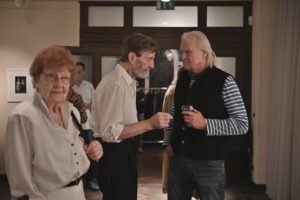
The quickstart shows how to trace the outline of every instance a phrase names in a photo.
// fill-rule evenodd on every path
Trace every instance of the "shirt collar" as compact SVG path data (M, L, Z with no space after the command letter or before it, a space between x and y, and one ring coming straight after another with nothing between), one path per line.
M128 86L129 85L130 85L134 83L135 85L135 79L131 77L128 73L122 66L123 65L117 64L116 69L121 75L123 79L124 79Z
M50 113L48 108L40 93L37 91L34 97L34 104L38 105L39 108L47 115L49 119L53 119L50 117ZM63 117L65 123L69 123L67 121L69 114L73 108L73 105L67 101L66 101L62 103L60 107ZM69 125L67 124L66 124L67 126Z

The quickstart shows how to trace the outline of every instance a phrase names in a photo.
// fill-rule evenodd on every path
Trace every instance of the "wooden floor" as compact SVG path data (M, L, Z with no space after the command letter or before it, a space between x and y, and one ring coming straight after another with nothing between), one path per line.
M138 191L138 200L167 200L167 195L162 193L161 184L162 153L161 144L144 144L144 153L137 153L137 160L139 180ZM248 185L244 185L240 186L236 185L228 185L225 191L225 200L270 200L267 196L263 187L252 186ZM6 180L2 177L0 180L0 200L10 200L9 187ZM87 200L101 200L102 196L100 192L93 192L85 189Z

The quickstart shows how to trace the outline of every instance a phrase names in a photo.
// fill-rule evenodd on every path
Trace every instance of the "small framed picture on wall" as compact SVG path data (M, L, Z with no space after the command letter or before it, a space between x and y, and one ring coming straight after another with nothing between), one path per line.
M20 102L31 99L32 98L34 89L32 83L31 78L29 74L29 69L25 68L16 68L12 69L8 69L7 72L7 101L10 102Z

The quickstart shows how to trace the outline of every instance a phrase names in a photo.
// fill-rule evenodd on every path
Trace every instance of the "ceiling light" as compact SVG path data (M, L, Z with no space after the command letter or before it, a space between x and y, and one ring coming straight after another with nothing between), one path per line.
M175 0L157 0L157 4L156 9L159 10L174 10L175 8Z
M18 8L22 8L24 6L25 2L25 0L15 0L15 6Z

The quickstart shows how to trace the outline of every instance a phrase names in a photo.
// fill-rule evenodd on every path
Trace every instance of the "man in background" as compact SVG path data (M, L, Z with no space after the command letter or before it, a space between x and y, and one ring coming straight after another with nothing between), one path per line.
M83 124L83 128L86 129L90 129L89 121L91 105L92 98L94 91L94 86L89 82L85 80L84 79L86 71L85 70L85 64L81 62L77 62L75 67L74 74L74 83L76 83L72 86L73 90L82 96L84 103L84 107L87 113L88 119L87 123L85 124Z

